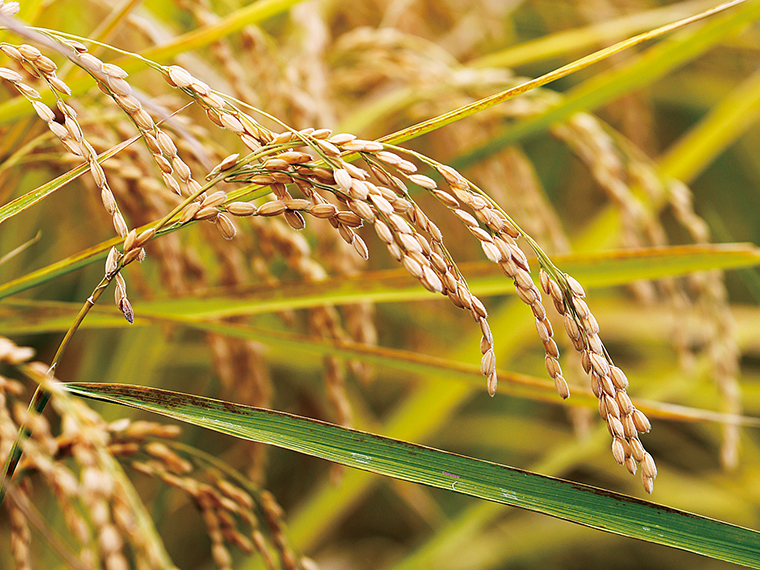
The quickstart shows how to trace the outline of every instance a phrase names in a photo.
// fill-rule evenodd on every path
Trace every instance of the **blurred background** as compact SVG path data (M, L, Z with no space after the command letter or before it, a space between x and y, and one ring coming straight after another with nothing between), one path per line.
M227 243L206 223L152 242L145 262L124 272L138 320L129 328L105 295L102 309L79 331L57 374L66 381L145 384L283 410L644 498L639 476L632 477L611 458L608 433L594 408L539 390L511 393L506 379L493 399L478 374L457 374L443 361L440 374L337 358L269 338L233 339L168 322L140 321L140 311L172 301L178 312L207 295L228 303L284 290L280 305L235 314L230 321L257 329L373 344L477 366L480 331L468 314L431 295L399 294L390 302L293 309L294 283L358 278L367 281L398 267L369 227L361 230L371 255L365 263L321 220L308 219L306 231L296 233L280 220L239 219L237 238ZM758 125L760 37L749 8L743 5L660 39L649 42L541 88L403 144L458 169L492 196L563 267L562 259L583 260L603 250L713 242L760 242L760 131ZM88 37L149 56L153 46L174 45L170 61L182 65L214 88L254 105L296 128L325 127L372 140L540 75L617 41L707 9L715 2L484 0L392 0L271 2L271 16L239 26L216 41L193 45L183 34L231 20L247 3L230 0L114 2L28 2L20 15L36 25ZM334 467L323 461L183 426L179 441L214 455L272 494L282 508L288 544L326 569L721 568L723 563L450 493ZM754 268L607 287L584 284L609 354L629 377L631 398L756 418L760 412L760 340L758 336L760 281ZM650 415L652 432L641 438L660 468L652 501L756 529L760 527L760 440L756 427L739 427L694 411L693 421L665 412ZM114 236L91 179L83 177L3 225L0 235L0 256L40 235L26 250L0 265L0 281L7 283ZM103 275L98 262L12 296L0 304L0 333L37 350L39 360L49 362L71 317L69 303L80 305ZM123 462L177 567L214 568L208 527L192 500L156 475L133 468L128 457ZM14 118L1 106L2 204L80 163L65 156L37 118ZM529 309L507 290L486 295L499 369L545 378L543 351ZM106 173L131 228L158 219L174 205L145 149L135 145L107 163ZM244 147L229 132L219 131L192 105L168 128L198 179L223 157ZM83 128L100 152L135 133L119 110L94 89L81 90L73 103ZM440 229L464 276L491 275L476 239L430 195L412 196ZM130 74L129 81L161 109L175 110L187 102L148 69ZM587 390L587 379L555 313L551 314L571 392ZM36 508L67 543L71 534L42 478L31 476ZM64 567L53 548L35 531L37 568ZM111 406L91 405L107 421L153 417ZM260 568L260 559L230 547L233 568ZM7 403L27 404L33 385ZM120 54L93 49L105 61L117 61ZM0 553L0 567L14 567L7 553ZM3 102L16 95L3 86ZM84 74L69 70L71 84Z

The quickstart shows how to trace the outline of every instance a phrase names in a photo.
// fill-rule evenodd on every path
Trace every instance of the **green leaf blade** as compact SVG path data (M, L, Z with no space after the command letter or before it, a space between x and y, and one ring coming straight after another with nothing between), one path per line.
M76 395L141 409L230 435L277 446L374 473L456 492L541 513L600 530L688 551L754 568L760 568L760 533L752 530L593 487L536 474L423 446L338 426L281 412L256 408L208 398L146 387L112 384L64 384L62 388Z

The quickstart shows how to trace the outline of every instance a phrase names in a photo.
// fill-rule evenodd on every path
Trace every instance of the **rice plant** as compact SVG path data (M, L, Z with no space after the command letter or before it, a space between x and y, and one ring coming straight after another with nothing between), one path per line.
M12 568L437 568L584 567L760 565L757 477L758 389L754 370L758 248L754 202L757 157L752 142L760 95L753 23L760 15L760 2L602 3L337 2L262 0L244 5L197 0L84 4L0 2L2 96L0 154L0 437L4 548L0 566Z

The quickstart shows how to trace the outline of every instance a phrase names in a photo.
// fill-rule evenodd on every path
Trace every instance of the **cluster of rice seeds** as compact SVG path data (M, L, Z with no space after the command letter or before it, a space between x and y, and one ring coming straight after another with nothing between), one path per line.
M698 296L698 305L709 324L700 328L700 334L705 330L710 331L709 339L704 351L709 354L712 362L713 376L723 399L722 408L727 413L738 415L742 413L741 388L738 380L741 352L736 342L734 331L735 325L728 301L728 297L722 272L712 271L701 274L693 274L688 277L688 288ZM690 234L695 243L710 243L709 226L694 212L692 196L687 186L678 181L667 181L667 198L676 218ZM722 427L722 441L720 457L723 468L734 469L739 463L740 426L726 422ZM682 333L685 354L691 345L687 330ZM685 296L679 295L679 300L683 301ZM686 328L676 326L676 330ZM639 168L645 170L645 164Z
M540 280L545 292L550 295L559 313L564 316L566 329L576 349L581 352L583 365L592 378L592 389L599 399L599 410L613 436L612 452L617 462L624 465L631 473L635 473L639 463L642 468L642 482L646 490L651 493L657 471L652 457L644 449L638 437L638 432L647 433L651 427L645 415L633 406L626 392L627 380L623 372L612 364L598 336L599 328L584 299L585 293L579 283L571 277L566 276L566 296L560 286L541 269ZM539 337L544 345L546 367L561 398L569 397L569 387L563 376L558 359L559 351L553 336L553 330L541 300L541 293L532 280L527 258L516 242L519 232L501 212L482 196L471 191L471 185L452 168L438 164L437 169L450 186L452 193L439 190L432 179L418 174L406 174L409 180L430 191L456 215L479 241L488 259L500 265L505 275L513 279L519 298L531 307ZM482 372L487 375L493 358L493 349L490 340L490 331L484 328ZM379 158L390 163L399 158L380 153ZM494 377L489 376L489 392L493 394L496 387ZM473 211L474 216L460 207L464 203Z
M217 191L208 196L200 192L202 186L193 178L191 168L180 157L176 145L170 136L156 124L132 92L132 88L126 81L126 72L112 64L104 63L90 53L80 52L74 60L97 79L99 85L127 114L138 128L161 172L161 176L166 186L177 195L187 194L199 196L183 213L183 222L191 220L208 220L214 223L223 237L228 240L234 239L237 230L230 217L217 208L226 200L226 194L222 191ZM222 99L211 93L208 85L194 79L191 85L196 95L203 98L209 109L222 107L225 103ZM222 121L215 121L243 136L237 127L238 123L234 115L228 113L221 115L213 115L227 117ZM234 215L251 215L254 211L252 205L245 203L235 203L230 212ZM236 154L223 160L217 168L219 171L229 169L235 164ZM253 146L259 146L259 142L254 140Z
M176 194L199 195L198 203L203 208L207 208L199 219L208 219L214 222L219 231L225 239L232 239L236 232L236 228L228 216L214 208L211 202L203 203L205 198L200 191L202 186L193 178L191 169L179 155L177 147L169 134L155 123L150 115L143 107L139 99L132 94L132 88L126 80L127 75L125 71L114 64L106 63L80 48L72 59L78 65L82 67L96 79L100 88L114 100L117 104L130 118L139 130L141 135L152 154L154 161L160 170L162 179L167 187ZM192 86L196 94L211 108L222 108L225 101L210 92L210 88L204 83L193 79ZM243 125L230 113L223 115L227 119L214 121L221 126L225 126L237 134L244 135L237 125ZM252 144L257 148L261 145L255 139Z
M69 415L62 416L62 434L56 438L52 436L46 419L23 408L19 405L17 412L19 424L23 423L32 429L33 437L25 442L22 468L38 472L51 487L57 500L67 525L81 546L79 556L81 561L89 566L96 566L100 560L106 570L125 570L130 567L123 550L125 544L138 545L143 541L136 529L136 524L130 508L112 475L102 464L95 446L108 441L104 426L94 425L83 426L80 420ZM79 477L63 463L52 458L72 456L79 469ZM31 363L43 374L48 368L39 363Z
M279 568L298 569L304 566L290 547L284 534L283 513L271 494L266 491L259 491L253 494L211 470L198 471L192 463L181 456L168 445L157 441L153 441L146 444L121 444L120 454L132 460L131 465L138 471L156 478L186 494L200 511L210 539L212 556L217 567L221 570L233 569L230 547L235 547L247 555L258 551L267 568ZM147 455L147 459L135 457L138 451L143 455ZM279 557L280 565L276 561L275 556ZM211 479L208 483L200 479Z
M228 105L224 99L213 93L208 85L195 77L179 65L162 68L166 80L172 87L179 88L199 103L205 110L210 121L219 127L230 131L239 136L244 144L252 151L258 150L262 145L272 141L272 135L270 131L262 127L248 115Z
M165 555L155 536L139 524L131 498L134 494L127 491L131 486L115 462L108 448L110 440L109 426L93 411L80 401L70 399L62 392L51 399L51 403L61 418L61 434L53 438L42 416L35 415L25 418L34 431L33 439L43 437L47 449L36 448L44 452L42 456L25 448L25 461L41 474L54 491L67 525L82 546L80 558L84 565L90 567L102 566L107 570L124 570L131 567L123 548L128 545L137 567L154 568L164 566ZM27 367L38 377L47 374L48 366L34 361ZM66 465L66 460L72 456L79 472L78 477Z
M437 169L453 192L449 193L438 189L431 189L434 195L455 213L458 217L478 239L487 258L500 266L505 275L513 280L518 298L531 307L538 335L544 346L546 369L554 381L557 392L565 400L569 395L569 387L563 376L559 361L559 349L553 338L554 332L543 305L540 292L533 282L527 258L515 240L520 234L510 221L484 197L471 191L470 184L455 170L444 165L438 165ZM473 212L474 216L460 208L460 202L467 205Z
M16 46L4 43L0 47L4 54L15 61L34 78L44 80L56 95L70 95L71 91L64 81L56 75L57 66L51 59L43 55L38 48L27 44L23 44ZM40 96L32 87L18 85L17 89L24 95L37 100Z
M480 326L483 334L481 341L481 371L487 379L488 390L491 395L495 393L497 381L492 335L487 320L487 312L481 301L471 293L467 284L445 248L440 230L409 197L405 184L398 178L387 171L390 167L411 182L436 194L435 182L427 176L416 174L417 167L411 162L383 149L382 145L373 141L362 141L346 133L331 138L343 151L360 152L377 179L395 188L395 192L385 187L376 185L362 177L356 179L350 169L335 170L336 183L347 193L357 195L354 205L348 204L355 211L366 210L365 220L373 223L378 236L386 245L392 257L401 263L409 273L418 278L423 286L431 292L447 295L455 306L469 310ZM457 202L445 192L438 195L450 208ZM485 239L485 232L472 231L477 237ZM429 240L421 232L430 235ZM445 200L444 195L451 199ZM369 215L374 211L374 217Z
M305 129L296 133L288 131L279 134L273 133L260 125L251 117L226 103L224 99L213 93L207 85L179 66L164 67L166 81L193 97L206 111L208 118L215 124L238 135L243 143L254 152L261 150L266 145L268 151L286 150L268 158L253 169L243 164L241 169L232 170L237 157L217 167L216 171L231 170L228 181L246 181L270 186L277 199L262 205L257 209L244 202L235 202L227 206L227 211L236 216L282 216L293 229L300 230L306 226L301 211L307 211L315 217L328 218L346 242L352 245L358 254L364 259L368 259L368 248L353 228L361 226L361 220L349 212L337 212L333 206L312 190L314 184L308 178L319 184L335 184L333 174L327 169L302 166L313 159L310 154L287 149L294 146L305 146L305 139L326 158L338 158L342 152L331 142L326 139L333 133L328 129ZM292 198L286 188L286 184L296 184L311 201ZM183 215L183 221L193 220L198 212L186 211ZM351 165L346 165L357 173L361 170Z
M178 426L164 425L154 422L140 421L132 422L125 418L106 426L108 433L108 452L114 457L123 459L132 457L141 452L151 459L147 463L153 463L174 473L192 471L190 463L171 451L165 443L156 439L176 438L180 431ZM124 529L134 528L136 523L128 506L121 497L114 497L111 501L114 523L121 528L138 555L143 558L143 563L150 568L160 566L159 562L151 557L142 537Z
M139 525L125 486L130 485L115 462L108 446L111 441L110 427L99 416L80 401L53 398L52 403L62 417L61 434L57 439L60 450L69 450L79 468L79 480L74 479L68 484L85 508L90 524L79 531L84 544L89 545L88 556L92 556L88 563L96 566L99 559L107 570L119 570L129 568L128 558L134 557L137 564L150 568L159 567L161 555L157 553L159 548L152 537ZM129 556L123 551L128 548L131 552ZM87 539L88 532L93 538Z
M636 473L638 463L641 467L641 477L643 486L648 493L652 492L657 470L653 459L643 446L637 434L649 432L651 425L644 413L634 407L626 391L628 384L627 378L621 369L615 366L605 349L599 336L599 327L585 300L585 293L581 285L569 275L563 275L563 283L553 279L542 269L540 275L541 286L552 299L557 310L563 316L566 331L575 348L581 355L581 361L584 369L591 379L591 388L599 403L599 413L606 422L613 439L612 452L616 461L627 468L632 475Z
M21 425L25 425L32 430L32 437L22 443L24 453L20 467L25 471L31 473L39 473L52 489L69 530L81 546L80 557L84 560L96 560L90 523L81 515L82 487L75 474L61 462L52 459L62 448L71 449L70 443L61 438L57 439L51 434L50 425L45 417L30 411L18 401L13 410L15 421L7 411L7 402L4 392L11 392L20 395L23 391L22 385L2 378L2 405L1 409L3 449L9 450ZM21 519L26 517L21 509L14 509L11 515L12 531L11 551L17 561L18 567L24 568L25 553L30 547L29 541L15 542L25 535L23 529L25 523ZM6 339L0 337L0 353L6 348L21 350ZM30 355L26 355L21 359L12 359L4 358L0 355L0 360L15 364L27 360ZM21 479L18 483L18 489L25 493L27 479ZM20 538L13 538L16 533Z
M17 488L25 491L29 474L38 474L43 481L50 486L66 525L79 546L78 558L85 567L102 567L108 570L125 570L131 567L123 551L125 545L130 545L135 563L142 568L161 568L152 539L145 535L135 519L132 506L126 501L128 497L111 467L107 466L103 458L113 459L108 446L110 439L109 428L97 414L78 401L69 402L64 406L56 396L51 400L61 418L61 433L56 436L51 433L50 424L45 417L30 411L20 402L16 402L14 408L15 421L9 416L7 393L19 395L24 391L17 382L0 377L0 440L6 453L16 436L18 426L25 424L34 434L22 444L24 453L18 474L24 473L26 477L20 479ZM34 353L31 349L17 346L0 336L0 362L16 365L29 360ZM11 550L23 560L24 533L20 518L24 512L18 511L12 515L18 524L15 532L17 536ZM46 375L49 367L37 361L27 365L36 375ZM173 425L161 430L150 430L150 434L164 437L177 431Z
M231 214L241 216L255 215L270 216L282 215L293 229L300 230L306 226L300 211L307 211L315 217L328 218L346 242L352 245L357 253L364 259L368 259L368 249L354 229L361 226L361 215L338 211L312 189L316 184L326 185L339 183L331 170L304 166L313 159L311 155L289 149L294 146L306 146L306 141L325 158L340 162L343 168L335 170L350 170L357 178L366 179L366 172L340 160L341 151L331 139L332 130L308 128L298 132L287 131L277 134L267 130L246 114L230 106L221 98L212 92L207 85L179 66L165 67L165 78L173 86L179 88L191 96L204 107L209 118L213 123L236 134L249 149L255 152L261 150L265 145L275 153L280 147L286 150L266 159L252 172L241 172L230 176L229 181L243 181L270 185L277 199L261 206L255 212L251 205L241 202L231 203L227 209ZM311 201L292 198L286 189L286 184L295 184ZM371 143L380 148L379 143Z
M709 227L694 211L691 193L686 185L677 181L663 182L661 176L622 138L613 138L593 115L580 113L570 123L553 127L553 132L565 141L588 166L595 179L624 214L620 217L625 225L622 237L626 246L640 246L648 244L663 245L668 243L667 232L656 215L651 212L669 204L676 219L691 236L695 243L709 243ZM689 295L696 295L707 309L708 319L715 325L701 328L715 331L704 350L712 360L715 379L724 397L724 410L733 413L741 413L741 402L736 378L739 358L731 330L732 317L728 308L722 276L713 273L690 276L687 291L676 280L668 279L659 280L657 284L659 290L673 306L674 315L696 310L689 300ZM728 468L735 467L738 460L738 427L727 423L723 429L723 444L721 448L721 462ZM692 349L694 343L687 328L678 326L674 328L672 337L682 362L688 362L693 358ZM631 288L647 301L653 299L657 292L651 284L641 283ZM631 186L639 186L649 198L649 205L642 203L631 190Z
M497 382L493 338L487 320L487 312L482 302L472 294L464 279L445 248L440 230L408 196L405 185L397 178L378 166L374 159L392 167L412 182L428 190L436 188L431 178L415 174L416 165L390 152L378 150L384 148L377 143L355 139L350 135L336 135L345 138L339 142L344 150L362 152L376 177L396 188L395 192L385 187L376 185L364 177L355 178L349 169L345 168L335 171L336 184L353 199L348 205L354 212L358 212L365 221L373 223L375 231L393 257L430 292L447 295L455 306L469 310L482 331L481 350L481 371L487 379L489 393L494 394ZM429 240L422 232L428 234Z
M63 124L56 121L55 113L45 104L37 100L41 97L36 90L24 84L21 75L14 71L6 68L0 68L0 76L13 84L19 92L31 102L37 114L48 126L52 133L56 135L67 150L75 156L83 158L89 163L91 174L101 194L101 200L107 212L112 218L114 229L120 237L124 238L128 230L126 222L116 202L104 172L97 160L97 154L92 145L85 139L83 131L77 119L77 112L61 99L61 95L70 95L70 88L55 74L56 64L34 47L26 44L15 46L5 44L0 47L4 54L18 63L28 72L36 78L41 78L45 81L57 98L57 107L64 119Z
M23 95L29 99L38 115L71 153L88 161L91 174L100 192L102 202L107 212L111 215L114 228L118 235L125 239L122 259L112 250L106 265L106 276L115 276L117 283L115 293L116 304L131 324L134 318L131 306L126 295L126 285L121 274L115 273L117 261L122 267L135 260L142 261L145 257L145 249L141 246L154 236L154 232L150 230L137 236L134 230L130 233L124 217L119 208L104 171L97 160L97 152L85 138L75 110L60 99L61 94L70 95L70 89L55 74L56 67L54 62L45 56L35 47L27 45L13 46L4 43L0 49L35 77L44 79L58 98L57 108L64 118L63 124L56 121L54 112L38 99L39 93L24 84L20 75L11 69L0 69L0 76L10 81ZM70 46L77 55L70 57L94 77L103 91L110 95L129 116L139 129L162 173L162 177L167 186L177 194L181 193L180 185L172 174L177 174L188 193L196 192L201 187L192 177L190 169L178 155L176 146L167 134L156 126L137 98L132 95L131 86L125 81L126 73L117 66L103 62L86 51L83 45ZM224 236L234 235L234 227L229 219L217 211L217 225Z
M366 193L360 189L352 192L351 181L355 178L363 182L368 178L367 172L340 159L341 150L332 142L332 131L325 129L315 130L311 128L294 133L287 131L276 135L271 144L303 144L306 140L323 156L337 164L333 171L305 164L313 159L310 154L291 150L274 156L262 165L269 173L253 177L252 181L265 184L270 184L278 199L286 205L286 221L295 229L302 229L304 225L301 216L288 216L288 211L299 205L297 201L293 202L284 185L291 181L310 201L303 201L301 207L314 217L328 219L343 240L351 246L362 259L367 260L369 254L366 244L356 231L365 222L373 222L375 214L366 202ZM323 188L335 195L348 206L349 211L340 211L317 192L317 188ZM271 208L275 212L283 206L276 207L272 204Z
M302 160L306 157L311 160L309 154L292 152L282 153L264 162L261 169L254 169L259 174L245 174L246 181L269 185L276 198L257 207L248 202L233 202L223 205L226 199L225 191L217 191L198 202L191 203L182 212L180 222L185 223L190 221L214 218L226 238L231 239L235 234L235 229L230 220L220 212L220 208L232 215L238 217L256 216L269 217L281 216L293 230L301 230L305 228L304 212L318 218L327 218L338 230L342 238L353 247L364 260L368 258L368 250L362 239L356 234L355 228L362 226L362 219L353 212L339 210L313 190L309 182L302 179L296 170L286 170L291 164L285 160ZM292 197L286 186L294 182L309 199ZM233 174L235 182L241 180L241 173ZM320 172L317 176L324 179L326 174Z
M36 428L31 439L23 443L24 454L23 465L29 471L38 471L51 486L63 513L66 524L79 543L85 548L91 539L88 525L80 513L80 509L75 505L78 491L78 484L75 476L63 463L50 459L59 447L50 432L49 425L44 417L27 414L26 407L15 401L14 414L19 422L14 421L9 410L16 397L23 396L24 386L17 381L0 376L0 453L7 454L16 438L21 421L29 419L29 426ZM24 510L17 506L15 496L26 503L30 490L28 483L29 479L17 479L16 492L6 502L10 511L11 538L10 549L17 568L30 568L31 544L31 537L28 533L28 524ZM19 347L5 337L0 337L0 362L15 365L28 361L35 352L27 347Z
M709 225L694 212L691 192L683 183L671 180L663 182L661 175L622 138L614 138L592 114L579 113L569 123L553 127L552 131L564 141L588 166L591 173L610 198L624 214L620 217L623 223L622 240L625 246L664 245L668 243L667 231L653 212L669 204L675 218L696 243L709 243ZM700 335L704 329L715 331L702 352L710 355L713 365L713 375L724 399L724 411L731 413L741 413L741 400L737 377L740 353L736 347L731 330L733 321L725 295L725 287L720 274L698 274L689 277L686 289L674 279L662 279L657 282L659 291L672 304L674 315L696 310L688 295L695 295L706 309L707 317L713 326L701 327ZM734 468L738 461L739 427L726 423L723 427L723 444L721 448L721 462L727 468ZM694 342L687 327L676 326L671 337L683 363L691 361ZM631 286L632 291L647 301L654 299L658 292L651 283L641 282ZM631 192L631 186L640 187L649 198L649 203L644 203Z
M394 189L377 185L369 180L366 171L345 162L342 168L335 170L334 175L337 186L348 198L348 206L365 221L373 223L375 231L393 257L430 292L447 295L455 306L469 310L482 331L481 350L481 370L487 381L489 393L495 393L497 381L492 335L487 320L487 312L482 302L473 295L445 247L441 231L408 196L406 185L388 170L393 170L414 184L431 191L435 190L435 184L430 178L415 173L417 169L413 163L385 150L379 142L359 140L349 134L340 134L327 139L343 151L360 152L376 178Z

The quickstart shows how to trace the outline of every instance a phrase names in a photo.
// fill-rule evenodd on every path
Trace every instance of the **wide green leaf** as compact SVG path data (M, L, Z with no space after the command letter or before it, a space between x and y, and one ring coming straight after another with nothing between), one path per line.
M435 487L548 515L600 530L688 551L754 568L760 568L760 533L719 521L597 488L533 473L489 462L281 412L154 388L117 384L74 383L62 385L69 393L144 410L236 437L277 446L359 469L403 480Z

